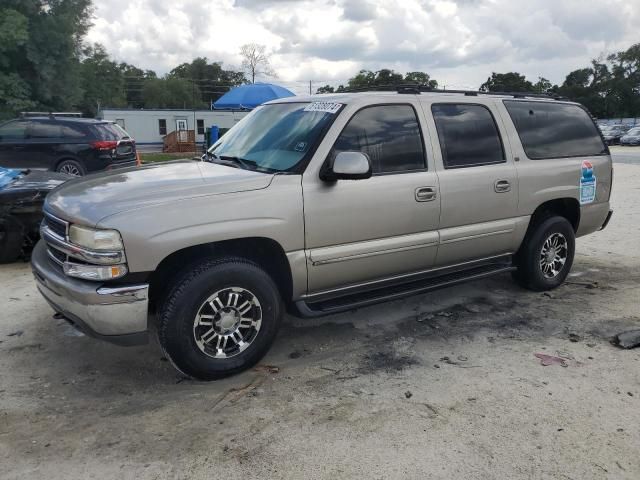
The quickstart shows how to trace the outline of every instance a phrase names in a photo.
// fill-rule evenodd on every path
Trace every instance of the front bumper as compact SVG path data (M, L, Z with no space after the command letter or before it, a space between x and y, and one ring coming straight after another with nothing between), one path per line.
M55 311L63 316L87 335L121 345L139 345L147 342L148 300L149 285L145 284L111 287L107 284L84 281L68 277L61 270L47 255L46 244L41 240L33 250L31 264L38 289Z

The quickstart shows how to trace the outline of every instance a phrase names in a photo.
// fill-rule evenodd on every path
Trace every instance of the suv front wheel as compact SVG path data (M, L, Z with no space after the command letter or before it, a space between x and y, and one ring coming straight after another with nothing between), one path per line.
M165 353L177 369L189 376L203 380L211 380L234 374L251 367L261 359L272 344L278 330L283 314L282 301L277 287L269 275L255 263L236 257L228 257L209 261L191 269L176 281L159 314L159 341Z
M537 224L527 235L516 257L517 270L514 274L514 278L524 287L535 291L542 291L554 289L563 283L570 271L573 261L575 250L575 235L572 224L565 218L560 216L550 216Z

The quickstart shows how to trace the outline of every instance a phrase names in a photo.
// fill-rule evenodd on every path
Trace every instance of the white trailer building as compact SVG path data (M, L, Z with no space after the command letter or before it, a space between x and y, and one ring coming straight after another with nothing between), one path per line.
M164 136L176 130L195 130L195 137L197 145L202 145L205 141L205 129L215 125L221 129L229 129L249 112L245 110L230 111L224 110L191 110L169 109L130 109L104 108L98 114L98 118L115 122L125 129L135 140L137 145L143 150L162 150Z

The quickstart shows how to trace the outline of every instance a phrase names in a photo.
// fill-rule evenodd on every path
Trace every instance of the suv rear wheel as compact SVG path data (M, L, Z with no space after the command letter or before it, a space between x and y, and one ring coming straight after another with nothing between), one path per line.
M159 313L159 339L164 352L178 370L189 376L203 380L211 380L234 374L251 367L261 359L272 344L278 330L283 314L282 300L275 284L268 274L256 264L237 257L228 257L209 261L190 270L176 281Z
M83 166L78 162L74 160L64 160L58 164L56 168L57 172L63 173L75 176L84 176L86 172Z
M516 263L518 270L514 273L514 277L523 287L536 291L542 291L554 289L564 282L572 266L575 250L575 235L573 227L566 218L559 216L550 216L539 222L526 237L516 257Z

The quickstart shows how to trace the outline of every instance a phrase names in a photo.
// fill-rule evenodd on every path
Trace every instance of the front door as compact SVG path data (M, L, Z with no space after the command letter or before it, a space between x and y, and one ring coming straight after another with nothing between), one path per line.
M434 141L438 166L441 198L440 242L436 263L439 267L478 259L512 253L520 236L518 232L526 223L517 218L518 204L518 180L509 145L502 140L507 138L501 134L501 129L490 108L491 104L469 103L435 102L424 105L431 127L435 126L438 141Z
M368 156L372 165L373 177L361 180L341 180L331 183L320 181L316 170L308 169L303 178L306 250L308 270L308 290L310 294L357 285L428 269L434 264L438 242L438 226L440 210L437 175L427 164L423 139L415 105L407 104L369 106L355 112L337 138L329 154L329 160L341 151L360 151Z
M188 140L187 135L188 137L187 129L188 131L188 124L186 119L176 119L176 129L178 137L178 142L187 142Z

